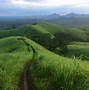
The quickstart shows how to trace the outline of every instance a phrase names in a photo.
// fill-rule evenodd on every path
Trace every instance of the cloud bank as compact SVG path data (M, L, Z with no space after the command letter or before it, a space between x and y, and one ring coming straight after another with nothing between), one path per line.
M70 12L79 13L89 13L88 8L89 10L89 0L0 0L0 14L9 14L7 13L11 14L10 13L15 15L15 14L19 15L17 14L45 14L54 13L52 12L56 13L56 12L60 14L65 14Z

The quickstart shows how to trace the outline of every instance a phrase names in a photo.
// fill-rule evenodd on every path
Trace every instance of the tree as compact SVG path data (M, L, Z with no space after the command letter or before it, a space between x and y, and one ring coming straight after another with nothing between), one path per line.
M57 40L58 44L58 48L59 46L62 50L61 51L61 53L66 53L67 51L67 46L71 40L70 37L70 35L66 33L56 33L55 36Z

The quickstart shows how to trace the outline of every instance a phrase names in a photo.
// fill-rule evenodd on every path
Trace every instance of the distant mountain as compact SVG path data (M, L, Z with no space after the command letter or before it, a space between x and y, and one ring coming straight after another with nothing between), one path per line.
M68 14L63 16L66 17L75 17L82 18L89 17L89 14L78 14L74 13L70 13Z
M56 15L52 14L54 15L48 15L52 17L49 19L46 18L48 22L51 22L61 24L67 26L75 26L73 27L79 26L77 27L82 26L89 26L89 14L79 14L73 13L69 13L69 14L62 16L58 15L60 16Z
M80 15L73 13L69 13L69 14L62 16L65 17L76 17Z
M69 26L73 27L71 26L76 27L85 26L89 26L89 14L82 14L70 13L66 15L64 15L62 16L56 13L55 13L48 15L44 15L30 16L20 16L22 17L18 16L8 16L10 17L6 16L8 17L3 16L5 17L1 16L0 19L0 27L1 31L3 29L9 29L14 28L11 26L15 25L13 26L18 27L22 25L35 23L36 22L40 22L47 21L48 22L60 24L66 26L67 26L71 27Z
M45 20L56 19L62 16L58 15L60 14L53 13L54 14L40 16L39 15L38 19Z
M49 15L49 17L53 18L57 18L62 17L58 14L54 13L54 14Z

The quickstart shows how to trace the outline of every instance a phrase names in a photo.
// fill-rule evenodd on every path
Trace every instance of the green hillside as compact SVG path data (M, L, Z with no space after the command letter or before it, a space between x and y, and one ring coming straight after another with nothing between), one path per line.
M44 29L48 32L52 34L59 33L57 32L61 32L65 33L65 27L64 26L51 23L43 22L39 22L41 23L37 23L37 24L33 26L37 27L35 28L40 27ZM43 31L43 30L42 29L42 31Z
M23 26L16 29L4 30L0 30L0 38L12 36L17 36L21 35L22 36L27 29L29 27L26 25L27 26Z
M89 40L89 25L84 26L78 27L81 29L86 33L88 37L88 42Z
M78 28L69 28L68 27L67 28L61 25L53 24L51 23L44 22L44 23L37 23L36 25L33 25L35 28L38 28L40 30L45 32L46 31L50 33L53 34L53 35L57 33L65 33L65 34L69 34L74 39L75 38L76 39L81 41L82 40L82 41L86 41L87 40L87 37L88 37L86 33L86 30L85 31L81 29L78 29ZM39 27L41 27L39 28ZM44 31L44 30L46 30ZM74 37L74 38L73 37Z
M29 67L28 75L28 79L29 81L31 75L32 79L32 84L34 88L34 90L89 90L89 62L87 61L81 61L81 60L65 58L61 56L55 54L47 50L38 44L28 38L23 37L19 36L20 37L15 36L17 37L9 37L1 39L0 40L0 49L1 47L0 54L0 90L19 90L21 74L22 74L24 67L25 66L27 62L31 61L31 63Z
M23 70L26 63L30 60L31 60L32 56L33 53L31 48L29 46L29 51L28 49L28 48L25 44L20 38L21 37L8 37L6 38L0 39L0 90L19 90L19 81L20 83L21 74ZM29 52L31 53L29 55L28 51Z
M0 42L0 46L1 50L0 48L0 53L13 53L22 52L26 52L27 51L27 47L25 46L23 41L19 40L18 41L18 37L17 39L15 38L3 38L5 39L1 39Z
M89 60L89 43L83 42L74 42L70 43L67 47L68 47L68 52L65 54L69 57L73 57L80 58L83 60Z
M80 29L76 28L69 28L69 29L65 31L67 31L69 35L71 35L72 38L76 40L75 41L77 40L82 41L86 41L88 36L87 36L86 32Z
M32 88L33 86L34 90L89 90L89 52L88 33L88 29L84 30L83 28L70 28L60 25L44 22L40 22L38 23L34 23L30 25L25 25L15 29L7 30L0 30L0 90L22 90L21 87L21 80L24 69L25 71L25 66L26 66L28 62L30 62L29 66L27 68L26 74L27 82L30 81L28 84L29 87L32 83ZM56 54L56 49L59 55L52 53L55 52ZM32 81L29 80L31 79Z
M87 32L81 29L73 28L68 28L67 26L67 28L61 25L54 24L45 22L41 22L39 23L35 23L31 25L26 25L22 26L19 28L18 28L11 30L0 30L0 38L10 36L25 36L29 37L33 39L33 37L39 37L41 34L41 36L45 34L47 34L51 36L51 38L54 37L55 34L57 33L61 33L68 34L74 41L76 39L78 41L86 41L88 37L87 33L85 33Z
M0 37L3 38L1 37L14 36L26 36L30 37L33 36L31 37L38 35L39 37L39 34L43 34L41 35L45 34L49 34L53 37L55 36L53 34L57 32L66 32L62 29L64 29L64 27L57 25L53 24L55 25L48 23L36 23L38 24L26 25L20 27L20 28L9 30L0 30ZM55 31L55 32L54 33L54 31Z

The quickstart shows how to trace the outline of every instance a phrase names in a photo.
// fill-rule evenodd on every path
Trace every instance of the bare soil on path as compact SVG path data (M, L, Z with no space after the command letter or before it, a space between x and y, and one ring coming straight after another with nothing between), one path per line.
M32 80L30 76L28 74L28 70L31 63L31 61L25 65L24 70L22 74L21 80L21 84L20 88L22 88L19 90L33 90L32 84ZM28 78L28 76L29 76L29 77Z

